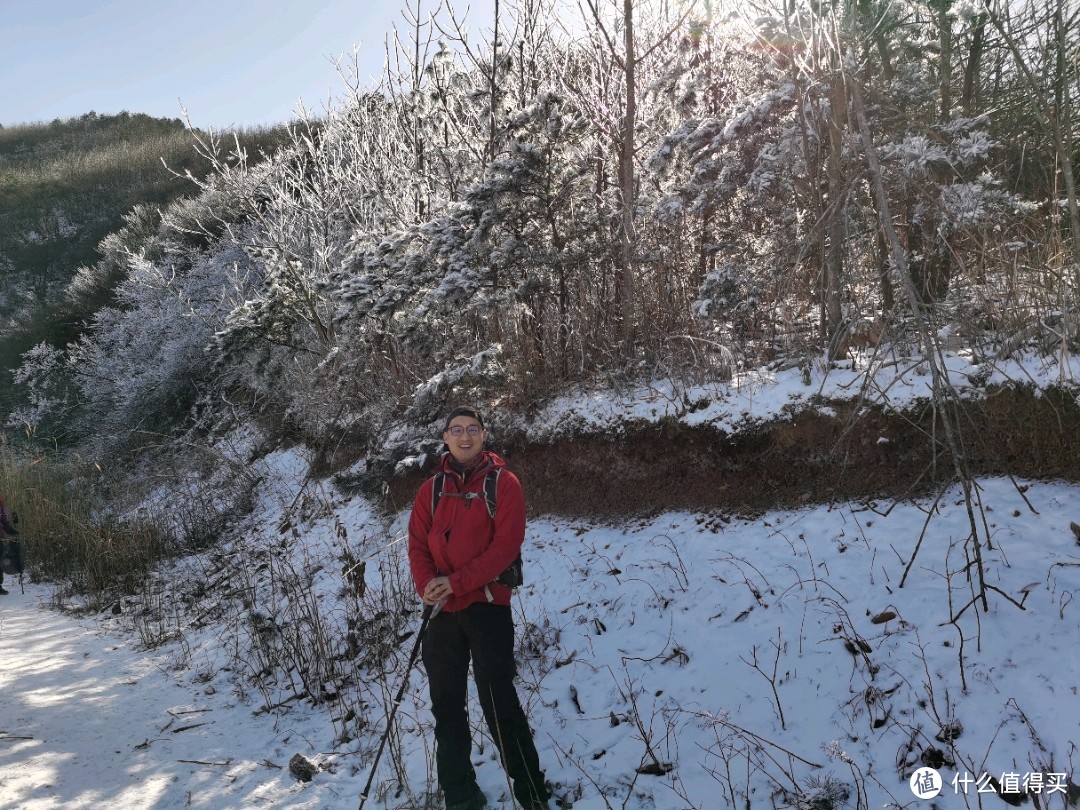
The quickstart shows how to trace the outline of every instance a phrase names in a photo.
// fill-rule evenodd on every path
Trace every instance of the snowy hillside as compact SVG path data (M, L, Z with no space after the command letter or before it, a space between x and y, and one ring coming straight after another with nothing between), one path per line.
M559 806L579 808L870 807L919 805L907 780L927 762L938 766L945 785L939 807L976 806L999 806L985 779L1026 784L1042 807L1062 807L1074 781L1080 697L1076 592L1080 589L1080 551L1069 523L1080 518L1080 490L1075 485L981 480L979 493L993 547L983 549L988 611L974 599L967 512L958 489L934 501L854 503L743 517L678 512L619 526L569 519L533 519L527 532L526 585L515 600L522 693ZM304 480L305 463L294 451L265 458L260 503L232 548L188 559L158 594L156 619L137 611L76 620L36 607L48 597L40 585L4 598L0 639L0 806L22 808L355 807L383 724L382 704L398 686L420 607L404 587L403 514L386 527L366 505ZM422 668L414 672L392 744L380 765L372 807L435 807L430 717ZM478 781L496 807L511 807L505 778L473 704ZM270 661L299 662L324 645L338 661L321 686L273 667ZM379 670L340 657L358 635L398 645ZM286 766L299 753L319 767L310 782L297 781ZM281 533L284 511L295 504L308 515ZM410 608L398 626L391 614L397 604ZM365 559L363 597L355 576ZM140 652L140 640L165 642Z

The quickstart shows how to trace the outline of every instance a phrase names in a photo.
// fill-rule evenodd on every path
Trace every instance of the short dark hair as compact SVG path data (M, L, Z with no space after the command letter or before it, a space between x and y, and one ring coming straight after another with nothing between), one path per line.
M461 416L466 416L474 419L479 423L481 428L484 429L484 421L479 411L471 407L457 407L450 412L446 418L443 432L449 429L451 421L456 417Z

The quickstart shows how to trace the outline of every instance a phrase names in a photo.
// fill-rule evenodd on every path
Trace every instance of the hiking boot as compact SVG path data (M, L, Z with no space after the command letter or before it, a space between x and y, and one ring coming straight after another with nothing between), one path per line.
M465 801L446 805L446 810L487 810L488 806L485 795L477 787L477 792L471 797Z
M8 595L10 591L8 591L1 586L0 587L0 595Z

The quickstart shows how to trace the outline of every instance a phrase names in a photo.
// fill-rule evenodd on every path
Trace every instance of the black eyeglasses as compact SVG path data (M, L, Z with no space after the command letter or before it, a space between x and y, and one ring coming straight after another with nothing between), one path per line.
M482 432L483 428L478 425L470 425L466 427L455 425L448 428L448 432L454 437L460 437L466 433L469 437L476 437Z

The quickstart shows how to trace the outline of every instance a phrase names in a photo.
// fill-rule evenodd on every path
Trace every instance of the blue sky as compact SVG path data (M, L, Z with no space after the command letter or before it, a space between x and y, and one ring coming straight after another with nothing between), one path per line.
M195 127L251 126L289 121L301 98L308 109L320 114L331 94L340 94L345 86L332 63L343 53L350 59L357 45L361 75L366 79L381 73L385 57L384 40L395 24L404 27L403 7L417 0L101 0L0 0L0 125L46 121L77 116L92 110L102 114L126 111L171 118L180 116L182 103ZM472 0L470 17L481 29L479 10L493 7L493 0ZM424 14L435 8L435 0L420 0Z

